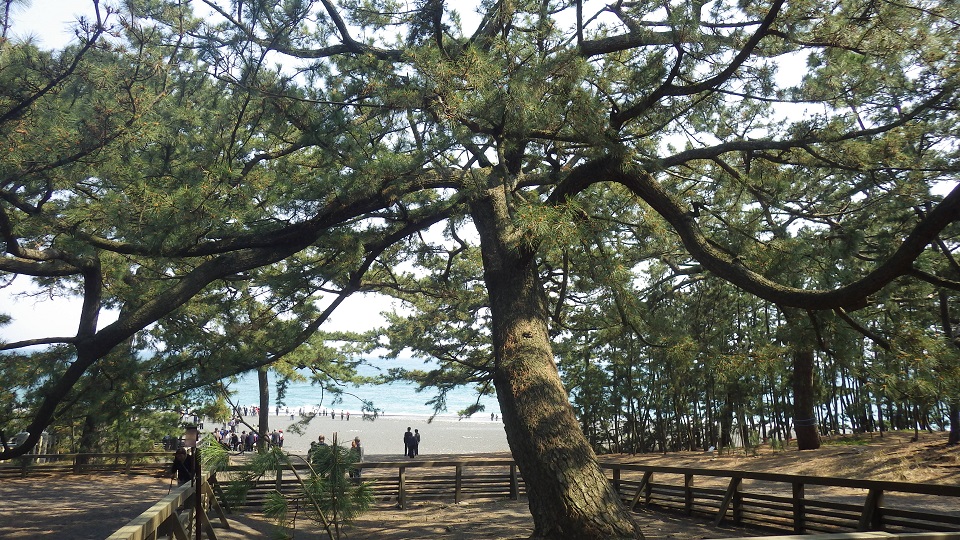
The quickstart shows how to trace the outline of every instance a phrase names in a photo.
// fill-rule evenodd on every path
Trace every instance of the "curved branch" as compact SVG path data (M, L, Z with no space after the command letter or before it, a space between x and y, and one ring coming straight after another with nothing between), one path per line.
M883 337L865 327L861 324L853 319L844 309L839 307L834 309L835 313L850 326L858 332L872 341L885 350L889 351L892 347L889 341Z
M356 41L350 36L347 26L333 4L326 0L321 1L333 21L341 36L343 44L311 49L292 48L281 46L274 40L264 40L257 36L251 29L211 0L201 0L212 9L242 32L247 39L261 46L295 58L310 59L326 58L342 54L369 54L379 59L389 61L398 61L402 59L402 52L398 50L391 50L370 46Z
M945 227L960 218L960 184L918 223L896 251L888 260L858 280L833 290L808 290L782 285L745 267L740 260L726 254L711 244L703 234L692 215L646 171L634 167L617 158L608 157L577 167L550 197L551 202L558 202L568 199L593 184L608 181L622 184L649 205L673 226L690 255L715 275L758 297L786 306L814 310L841 308L858 309L865 306L868 298L898 277L912 273L912 263Z
M0 461L25 454L36 444L42 431L55 416L58 406L87 370L117 345L184 304L215 280L280 261L312 245L324 229L318 228L311 234L305 234L296 243L290 242L269 248L253 249L220 255L201 264L163 293L133 310L125 317L88 336L79 335L72 341L77 350L77 358L45 393L44 398L26 430L30 434L20 446L0 451ZM365 246L367 254L359 268L351 273L348 284L332 303L293 339L271 353L260 365L266 365L287 354L306 341L349 295L362 289L362 277L380 254L401 239L450 217L456 204L452 203L445 209L412 221Z
M807 133L804 137L780 140L770 139L749 139L728 141L716 145L685 150L658 161L656 165L660 170L697 160L706 159L712 160L723 154L733 152L757 152L773 150L786 151L796 149L804 149L816 157L816 152L810 152L810 147L817 144L832 144L877 136L902 127L919 118L924 114L934 109L940 104L952 98L957 90L957 86L949 83L927 99L917 104L910 110L901 114L896 120L870 128L851 131L827 137L818 135L814 132Z
M14 350L29 347L45 345L66 344L70 344L75 343L77 339L74 335L70 337L52 337L18 341L4 344L0 344L0 351L9 350Z
M691 95L705 91L722 84L734 74L753 53L761 40L767 34L780 12L785 0L777 0L772 5L760 26L726 68L710 78L693 84L678 86L669 81L659 87L645 99L613 115L611 121L614 129L618 129L626 122L638 116L663 97Z

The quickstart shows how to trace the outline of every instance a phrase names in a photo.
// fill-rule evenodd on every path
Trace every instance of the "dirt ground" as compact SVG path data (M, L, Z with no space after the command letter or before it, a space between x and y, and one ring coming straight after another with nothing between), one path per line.
M105 538L167 494L170 485L167 479L107 475L6 480L0 481L0 539L70 538L80 540ZM919 442L911 442L912 433L875 437L864 444L825 444L820 450L800 452L763 449L755 455L690 452L659 454L605 456L612 459L648 464L774 472L836 477L882 479L912 482L960 484L960 448L945 446L946 434L922 434ZM354 540L397 540L411 538L457 540L476 539L509 540L527 538L532 531L532 523L525 501L468 501L460 503L414 503L402 511L385 503L377 506L345 530L345 537ZM727 527L715 528L707 520L642 511L636 516L647 539L689 540L763 535L762 531ZM231 530L218 529L218 539L225 540L272 537L274 527L256 514L230 516ZM300 540L313 540L325 537L312 524L299 523L293 538Z

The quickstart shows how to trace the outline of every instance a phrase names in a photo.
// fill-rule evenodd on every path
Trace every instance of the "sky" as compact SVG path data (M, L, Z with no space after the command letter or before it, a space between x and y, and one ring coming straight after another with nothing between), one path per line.
M79 15L88 15L93 13L93 2L89 0L31 0L28 7L17 6L11 16L12 26L12 37L24 38L30 36L36 39L41 47L50 49L59 48L73 39L72 28Z

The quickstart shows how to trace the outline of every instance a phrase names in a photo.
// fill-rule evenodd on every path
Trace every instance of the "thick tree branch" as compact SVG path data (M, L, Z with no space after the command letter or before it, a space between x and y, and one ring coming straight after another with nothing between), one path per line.
M30 435L22 445L0 452L0 461L21 455L35 445L42 431L55 416L58 406L85 373L112 349L144 328L183 305L217 279L272 264L297 253L313 243L325 229L319 226L309 235L303 235L297 243L290 242L269 248L251 249L224 254L202 263L161 294L132 310L116 322L93 334L81 332L76 338L68 341L76 346L77 358L46 392L27 429ZM283 347L274 350L260 365L265 365L275 361L305 342L350 294L362 289L362 277L376 259L389 247L401 239L450 217L454 205L450 205L445 210L431 213L418 220L414 220L381 238L367 244L364 262L351 274L348 284L327 308ZM97 303L99 299L98 291L91 291ZM85 297L84 313L87 309L87 301L94 302Z
M674 227L687 251L709 271L748 292L772 302L786 306L815 310L842 308L857 309L866 305L867 298L900 276L910 274L913 262L946 226L960 218L960 186L958 186L921 220L888 260L860 279L833 290L806 290L779 284L745 267L741 262L713 246L703 234L692 215L646 171L638 169L615 158L605 158L577 167L549 198L555 203L573 196L592 184L602 182L616 182L625 186L650 206Z

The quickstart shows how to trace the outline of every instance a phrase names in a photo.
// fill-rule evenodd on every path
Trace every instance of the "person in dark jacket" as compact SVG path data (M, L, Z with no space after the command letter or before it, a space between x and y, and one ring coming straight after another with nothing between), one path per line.
M176 452L171 468L171 477L176 477L178 480L178 485L182 485L192 480L194 472L193 461L193 456L188 456L184 448L178 448Z
M404 434L404 455L410 458L415 457L411 449L413 442L413 434L411 431L412 427L408 427L406 432Z

